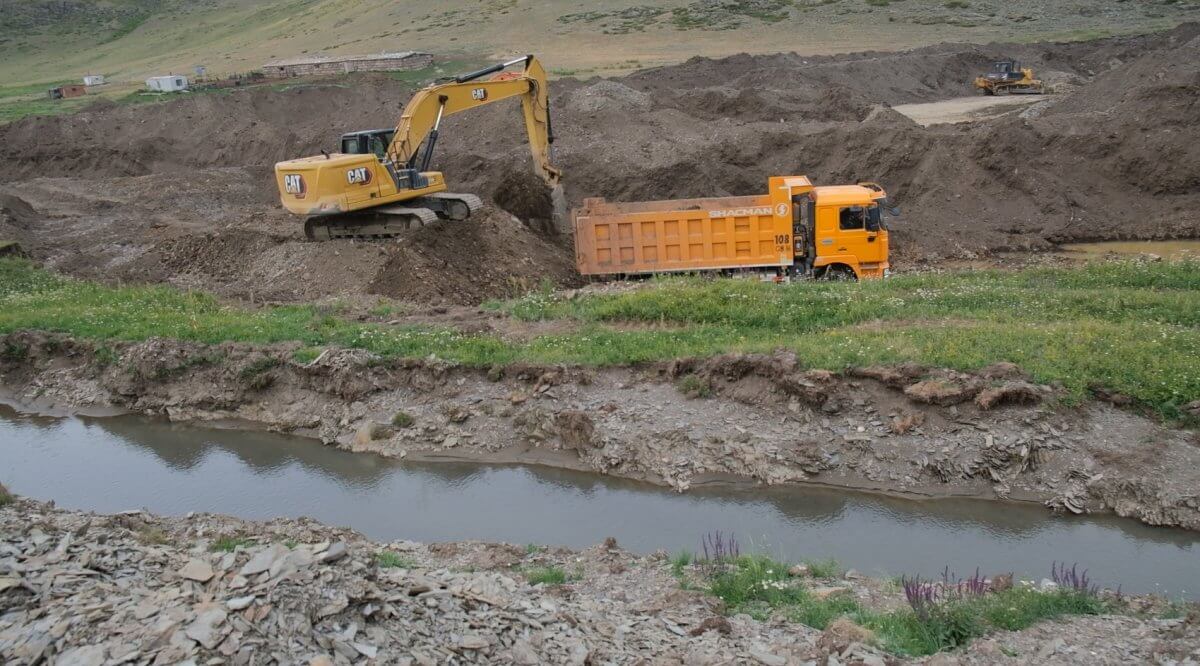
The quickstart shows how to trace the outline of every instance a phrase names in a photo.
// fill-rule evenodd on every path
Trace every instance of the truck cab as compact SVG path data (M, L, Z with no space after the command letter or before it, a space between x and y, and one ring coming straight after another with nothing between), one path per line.
M889 243L888 230L884 221L884 211L887 205L886 192L875 183L861 183L856 185L824 186L801 185L790 189L793 224L793 245L795 256L792 273L835 279L854 279L884 277L889 271ZM781 183L780 189L788 186Z

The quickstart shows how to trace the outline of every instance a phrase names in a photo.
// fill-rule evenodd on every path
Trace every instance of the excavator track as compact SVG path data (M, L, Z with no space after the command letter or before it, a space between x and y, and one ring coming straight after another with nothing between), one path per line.
M482 207L482 200L474 194L441 192L425 196L413 201L435 211L440 218L458 221L465 220Z
M475 195L443 192L409 200L403 205L380 206L363 211L308 218L305 222L305 236L311 241L323 241L339 239L373 240L395 238L406 232L433 224L440 218L456 221L466 220L474 212L482 207L482 201Z

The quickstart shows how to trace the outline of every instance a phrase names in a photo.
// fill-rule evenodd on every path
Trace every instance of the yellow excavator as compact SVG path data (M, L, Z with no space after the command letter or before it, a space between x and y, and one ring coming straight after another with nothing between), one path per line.
M305 236L313 241L346 238L387 238L441 219L464 220L483 205L477 195L448 192L443 173L429 170L443 117L510 98L520 97L535 170L556 193L562 173L550 164L549 146L553 141L546 72L537 59L529 55L430 85L414 94L406 106L395 129L358 131L342 135L339 152L278 162L274 168L282 204L292 213L305 217ZM523 70L508 69L523 64Z

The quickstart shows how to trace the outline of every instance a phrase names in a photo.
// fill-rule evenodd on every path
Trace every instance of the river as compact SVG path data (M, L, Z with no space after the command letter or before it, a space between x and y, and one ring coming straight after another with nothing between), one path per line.
M945 567L965 576L979 567L986 573L1010 571L1034 580L1048 576L1052 561L1079 562L1098 583L1132 592L1158 592L1173 597L1200 598L1200 533L1153 527L1111 516L1053 516L1039 506L965 499L910 500L872 494L801 486L766 488L746 484L701 487L683 494L652 485L591 474L540 467L447 463L408 463L367 454L345 452L308 439L248 431L211 429L134 416L97 419L32 417L0 405L0 481L21 495L53 501L66 508L111 512L139 508L173 516L195 511L223 513L250 519L309 516L328 524L352 527L377 540L455 541L471 539L585 547L614 535L623 546L639 552L697 550L702 535L718 530L735 536L743 552L762 551L784 560L837 558L844 565L872 575L937 574Z

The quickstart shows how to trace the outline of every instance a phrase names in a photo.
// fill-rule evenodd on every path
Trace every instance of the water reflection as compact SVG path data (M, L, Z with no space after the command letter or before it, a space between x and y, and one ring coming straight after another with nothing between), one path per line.
M294 437L270 433L256 433L250 436L238 431L200 428L137 416L124 416L113 418L79 419L86 425L152 454L172 469L186 471L201 467L207 457L218 451L228 453L256 473L276 473L296 464L309 472L335 478L340 484L362 488L372 488L394 468L386 459L376 456L328 455L334 449ZM294 446L300 440L304 445Z
M75 508L112 511L141 507L168 514L211 510L255 519L307 515L327 523L353 527L377 539L406 538L427 541L477 539L587 546L611 535L635 551L698 549L701 534L716 530L736 533L744 547L764 550L786 559L836 557L849 566L872 573L938 573L946 565L959 572L1009 570L1041 579L1053 560L1080 561L1099 581L1124 585L1126 590L1200 591L1199 534L1146 526L1114 517L1053 517L1038 506L959 499L922 501L812 487L700 487L686 494L631 481L552 468L454 463L408 463L340 451L311 440L269 434L196 428L136 417L97 419L50 419L24 416L0 409L0 479L17 492Z

